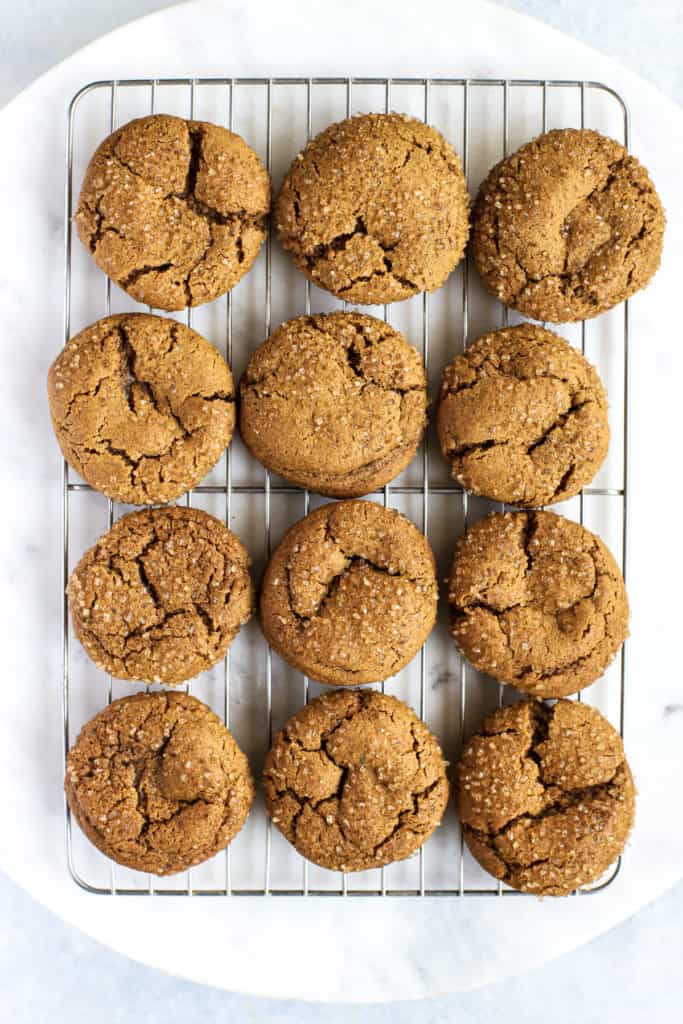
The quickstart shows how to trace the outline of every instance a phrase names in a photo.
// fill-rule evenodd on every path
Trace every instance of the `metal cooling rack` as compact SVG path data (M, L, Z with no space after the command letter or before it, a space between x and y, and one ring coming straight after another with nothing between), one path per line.
M146 79L94 82L81 89L70 103L68 118L65 212L65 341L74 331L72 298L75 278L86 271L73 244L72 215L79 181L75 171L75 142L85 98L98 101L89 121L92 137L86 158L102 138L131 117L163 111L196 117L200 99L209 95L220 111L211 118L239 131L235 116L245 96L262 136L261 154L270 173L272 166L273 112L279 97L298 89L301 98L299 121L289 127L301 144L313 136L313 114L318 97L341 90L341 110L329 121L362 110L409 110L444 131L460 153L472 195L478 182L471 181L471 155L478 136L496 134L498 153L489 165L547 127L590 127L586 106L596 98L612 108L613 134L629 145L629 112L622 98L608 86L592 81L361 77L357 78L224 78ZM469 859L451 804L446 812L438 859L432 852L436 836L421 848L407 875L389 876L400 865L348 877L311 866L277 836L258 797L245 830L252 829L249 845L242 845L242 833L212 864L210 881L200 879L201 866L167 880L123 870L93 849L74 828L65 802L67 865L75 883L90 893L114 895L405 896L521 895L489 878ZM187 505L204 499L218 502L227 525L232 525L234 503L245 496L255 503L262 521L261 560L270 556L274 500L282 498L298 502L290 522L309 512L313 496L259 471L260 479L235 480L232 445L225 455L222 481L205 483L184 497ZM482 503L448 480L441 458L431 458L434 441L426 439L413 466L419 478L402 479L369 497L388 505L412 500L412 516L432 540L434 502L445 497L457 505L459 523L464 529ZM621 434L620 485L588 488L581 494L572 514L583 523L587 501L600 506L604 523L620 517L619 546L611 546L626 576L628 515L629 411L629 315L627 302L617 310L611 350L620 348L623 401L617 425ZM430 368L430 340L437 297L446 292L458 324L454 332L463 348L474 335L472 309L477 281L466 259L436 296L425 294L410 300L419 325L408 338L420 337L423 359L434 380L446 361ZM476 672L451 647L448 676L449 706L457 713L456 742L444 751L455 762L468 729L468 708L481 697L481 686L497 694L498 704L515 697L508 689L478 680ZM63 463L63 584L85 546L76 547L74 518L82 514L82 503L98 501L107 514L96 534L102 533L123 510L110 501L106 504ZM273 729L273 654L261 636L257 670L264 683L251 695L252 716L259 720L258 759L266 755ZM79 653L70 628L66 595L63 599L63 720L65 756L87 714L76 723L74 669ZM408 701L438 734L431 696L439 682L430 685L430 644L428 640L415 664ZM262 294L254 299L260 326L250 340L252 348L270 333L275 278L273 241L268 237L262 256ZM213 706L230 726L235 678L229 654L213 677ZM611 719L623 735L626 652L622 650L611 685ZM235 298L229 293L224 301L223 339L212 338L223 350L231 367L235 354L233 320ZM511 148L510 111L517 100L534 113L525 135ZM103 301L87 322L112 312L112 285L83 257L92 273L97 273ZM93 688L92 676L103 678L94 710L111 700L116 683L87 664L84 670ZM488 297L487 330L508 322L513 314ZM314 684L300 675L290 714L308 700ZM551 123L550 110L557 97L577 105L570 125L565 112ZM438 94L440 111L455 110L460 133L443 126L433 100ZM318 291L307 282L299 312L310 313ZM608 886L619 872L619 862L587 892L594 893ZM484 96L486 116L474 124L473 104ZM581 323L574 343L586 352L587 324ZM121 116L122 98L136 97L136 110ZM393 320L401 303L371 311ZM436 868L449 861L450 876L445 880ZM191 326L197 310L186 310L184 320ZM386 682L387 689L396 692L396 678ZM287 164L298 150L292 142ZM251 757L255 776L261 768Z

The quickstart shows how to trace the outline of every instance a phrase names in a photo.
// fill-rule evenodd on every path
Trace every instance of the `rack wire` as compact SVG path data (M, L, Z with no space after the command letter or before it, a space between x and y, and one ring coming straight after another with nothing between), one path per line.
M612 88L593 81L441 78L264 77L149 79L93 82L80 90L69 105L66 156L64 341L72 335L74 280L94 270L73 244L72 218L76 188L75 150L84 100L96 100L94 111L82 117L90 134L85 159L99 140L118 126L122 97L136 96L135 117L168 110L178 113L178 96L188 117L196 117L200 99L210 95L215 116L233 130L242 98L260 128L262 157L270 173L273 169L273 110L280 97L299 89L299 138L311 139L316 101L331 90L341 91L341 117L355 112L361 90L365 109L406 109L409 101L420 117L444 131L460 153L470 189L474 191L472 155L478 141L497 135L499 158L511 152L511 108L519 100L524 108L519 143L552 126L588 126L588 103L597 99L625 146L629 145L629 109ZM315 868L291 850L275 832L259 801L249 817L250 841L239 836L212 864L210 879L197 881L198 868L164 881L120 868L89 846L73 826L65 800L67 868L76 884L91 893L111 895L318 896L521 896L484 875L468 857L452 806L447 810L437 849L432 840L418 851L416 867L379 869L352 877ZM620 522L619 559L625 577L627 567L630 376L629 371L629 310L626 302L611 320L603 355L620 348L619 371L623 385L621 412L611 431L621 437L610 463L617 464L621 479L583 490L572 513L583 523L588 502L599 505L602 524ZM262 522L260 561L269 559L274 537L273 509L276 499L288 503L290 521L308 513L316 497L264 472L260 480L248 475L236 480L232 445L225 454L222 479L203 483L185 496L184 502L211 501L231 527L237 500L257 501ZM441 515L435 514L433 503L446 501L449 516L456 502L460 527L465 530L474 515L491 508L446 479L441 459L431 457L435 439L427 437L410 473L368 497L389 506L405 501L429 540ZM473 305L488 302L483 321L488 329L510 321L510 312L490 298L483 299L467 258L435 297L425 293L409 301L414 315L410 337L418 336L425 364L432 381L445 364L430 366L430 338L445 309L433 310L443 292L454 311L461 347L473 338ZM252 640L251 663L258 657L264 684L235 704L230 652L213 681L214 706L230 728L233 710L246 705L261 737L252 744L261 760L270 744L274 725L273 654L261 636ZM454 762L468 731L468 710L481 701L482 688L492 688L450 647L445 674L450 706L458 715L446 753ZM82 517L81 503L102 500L63 463L63 585L83 548L73 521ZM408 685L410 702L439 736L434 694L443 681L428 641L417 659ZM75 650L65 594L63 598L63 715L64 757L75 737ZM252 312L262 306L261 328L252 323L250 349L270 334L273 319L273 287L280 272L274 265L276 251L269 234L262 254L261 298L250 296ZM609 715L623 736L627 663L625 647L616 664L617 683L610 682ZM236 354L234 320L236 298L230 292L224 302L223 347L230 366ZM83 669L98 706L113 699L115 682L103 676L103 691L90 679L103 675L87 664ZM112 283L100 275L95 287L104 291L96 316L112 312ZM308 700L315 685L299 675L291 713ZM302 311L309 314L321 295L306 281ZM109 500L99 534L124 510ZM618 861L606 876L584 893L600 892L616 878ZM473 123L472 106L485 96L486 123ZM585 321L573 341L586 354L588 333ZM574 123L565 125L568 98L579 102ZM440 123L453 117L459 122L459 137ZM510 698L509 688L497 687L497 704ZM561 113L551 120L551 105L561 96ZM376 314L395 319L395 307L383 307ZM262 114L254 113L254 96L261 98ZM185 322L192 327L195 310L185 312ZM126 300L114 289L117 303ZM393 678L386 687L396 693Z

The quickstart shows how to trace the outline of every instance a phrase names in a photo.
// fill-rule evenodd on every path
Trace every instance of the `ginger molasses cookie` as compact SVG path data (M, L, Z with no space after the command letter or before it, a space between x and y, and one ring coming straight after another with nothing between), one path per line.
M166 503L200 482L231 442L235 418L234 391L231 371L217 349L195 331L173 320L147 314L118 314L101 319L73 337L49 369L48 394L54 431L65 459L89 484L116 501L133 504Z
M560 697L580 691L598 678L616 655L628 633L629 606L622 575L611 553L600 539L583 526L553 513L531 511L491 515L475 523L457 543L448 582L452 634L459 648L477 669L538 697Z
M274 553L264 575L260 601L261 623L268 642L286 661L321 683L346 685L382 681L402 669L420 649L434 626L438 594L433 553L425 536L399 512L367 501L346 501L322 506L291 527Z
M555 322L565 322L594 317L629 297L648 284L660 264L665 218L661 202L645 168L617 142L590 130L551 130L528 143L492 169L480 188L473 215L473 251L476 264L486 286L506 304L533 318Z
M491 499L516 505L532 507L567 500L592 480L607 454L609 435L606 394L596 371L584 357L559 336L531 323L487 333L472 344L445 369L442 381L437 426L443 455L449 460L453 477L468 490Z
M207 303L231 289L251 267L266 235L265 222L270 206L270 179L258 156L241 137L217 125L160 114L134 120L115 131L100 144L86 170L75 217L79 237L101 269L136 300L167 311Z
M441 821L448 799L446 767L439 744L427 727L405 703L382 693L346 689L322 695L300 710L275 737L264 767L264 791L266 807L276 826L304 857L325 868L348 872L376 868L410 856L426 841Z
M208 859L228 845L244 825L254 797L254 785L247 759L221 720L204 703L184 693L139 693L116 701L98 713L82 729L67 758L65 789L70 809L87 838L106 855L129 868L162 875L174 874Z
M463 256L468 235L469 199L460 161L454 149L437 130L404 114L362 114L329 126L306 146L291 165L276 201L275 218L280 239L300 269L311 281L342 299L361 304L388 303L440 287Z
M68 594L75 634L98 667L121 679L178 684L199 674L220 660L253 610L254 594L249 571L250 559L242 543L221 521L200 510L174 506L134 512L121 518L80 560L69 579Z
M619 734L597 710L584 703L561 700L551 706L530 700L497 709L466 745L456 771L456 802L466 842L475 859L494 877L516 889L535 894L561 896L598 880L622 851L633 824L635 805L635 786Z
M296 484L335 497L358 497L383 486L404 470L414 456L425 428L427 399L425 370L420 356L398 331L376 318L355 313L336 313L299 317L283 324L255 351L240 382L240 432L248 448L265 466Z

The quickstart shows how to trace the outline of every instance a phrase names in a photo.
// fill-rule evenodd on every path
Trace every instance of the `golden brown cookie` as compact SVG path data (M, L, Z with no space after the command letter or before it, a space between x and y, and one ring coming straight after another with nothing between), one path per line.
M295 714L275 737L264 767L264 792L267 810L280 831L304 857L325 868L348 872L376 868L410 856L426 841L441 821L448 799L448 785L441 747L425 725L405 703L382 693L346 689L322 695Z
M275 219L281 243L292 255L299 269L314 283L343 299L360 304L388 303L440 287L462 257L468 237L469 199L460 161L454 149L437 130L405 114L362 114L329 126L306 146L291 165L275 204Z
M628 634L629 607L623 579L615 560L602 541L583 526L550 512L531 511L491 515L475 523L457 543L448 582L452 635L465 656L479 670L534 696L560 697L580 691L598 678L615 656Z
M72 338L49 369L48 392L53 428L65 459L89 484L116 501L133 504L166 503L198 484L217 461L231 440L235 421L234 388L230 369L216 348L196 332L173 320L147 314L119 314L97 321Z
M268 468L300 486L334 497L357 497L379 488L399 474L413 459L425 428L427 399L425 370L419 355L400 333L376 318L352 312L299 317L283 324L254 352L240 383L240 432L251 453Z
M480 337L445 369L442 380L437 425L443 455L450 461L452 475L466 490L500 502L531 507L563 501L573 496L592 480L607 454L609 435L606 394L596 371L581 354L556 334L529 323L502 329Z
M660 264L665 218L661 202L645 168L617 142L590 130L551 130L521 147L516 153L494 167L481 186L474 208L472 235L474 260L486 286L504 303L535 319L562 322L591 318L613 307L647 285Z
M249 571L250 559L240 540L219 520L200 510L173 506L135 512L121 518L80 560L69 579L68 592L74 632L96 665L119 679L178 684L208 669L224 656L239 629L253 612L254 593Z
M480 725L479 732L468 741L456 770L456 803L467 845L476 860L494 877L516 889L536 894L562 896L598 880L622 851L634 822L635 786L619 734L597 710L583 703L561 700L551 707L531 700L498 709Z
M398 512L364 500L325 504L290 528L270 561L262 583L260 606L262 628L269 643L286 661L321 683L345 685L381 681L398 672L411 660L425 642L434 625L438 593L434 559L429 543L416 527Z
M209 302L232 288L250 268L266 235L265 221L270 205L270 177L257 156L241 137L217 125L161 114L136 119L116 130L99 145L86 170L74 221L80 238L102 270L136 300L167 311Z
M174 874L206 860L228 845L245 824L253 799L254 785L247 759L221 720L202 702L186 694L157 692L136 694L116 701L98 713L82 729L67 758L65 789L70 810L88 839L107 856L130 868L160 875Z

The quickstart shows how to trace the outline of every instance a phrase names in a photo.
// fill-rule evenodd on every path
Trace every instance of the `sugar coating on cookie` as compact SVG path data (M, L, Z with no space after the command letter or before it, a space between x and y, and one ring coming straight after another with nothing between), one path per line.
M583 526L550 512L532 511L491 515L476 522L456 544L448 585L452 635L464 655L479 670L538 697L560 697L580 691L601 676L622 645L628 633L629 608L623 578L615 560L603 542Z
M645 168L617 142L591 130L560 129L547 132L521 147L517 152L495 166L481 186L474 208L472 234L474 260L485 284L502 302L533 318L559 323L595 317L647 285L660 264L665 221L661 202Z
M240 433L250 452L272 471L301 486L333 497L357 497L379 488L399 474L411 462L425 429L427 399L425 370L420 356L398 331L376 318L354 313L333 314L299 317L282 324L253 354L240 383Z
M71 466L91 485L115 501L133 504L168 503L200 482L231 442L235 419L234 389L231 371L217 349L195 331L173 320L147 314L117 314L97 321L72 338L49 369L48 392L53 427L62 452Z
M379 867L410 856L424 843L441 821L448 799L446 767L439 744L424 724L405 703L382 693L346 689L335 691L317 698L293 716L276 736L264 767L264 793L267 811L279 829L304 857L327 869L349 872Z
M486 719L466 745L456 769L456 803L467 845L476 860L494 877L516 889L539 895L564 896L599 879L622 851L632 827L635 809L635 788L620 735L596 709L584 703L561 700L551 706L530 700L498 709Z
M75 221L79 237L101 269L136 300L167 311L209 302L232 288L250 268L266 235L265 223L270 204L270 179L258 156L239 135L213 124L161 114L133 120L103 140L89 163L81 189Z
M500 502L531 507L567 500L592 480L607 454L609 439L606 394L595 368L560 336L533 324L522 324L481 336L447 367L442 378L437 426L442 452L449 461L453 477L469 491Z
M81 829L94 845L113 860L130 868L159 875L174 874L206 860L227 846L244 825L254 798L254 785L247 759L222 721L204 703L184 693L139 693L114 702L85 724L67 758L65 789L69 806Z
M261 589L260 608L262 628L269 643L285 660L319 682L340 685L381 681L398 672L416 655L434 626L438 594L433 553L425 536L399 512L367 501L345 501L322 506L294 525L285 536L268 564Z
M121 679L178 684L209 668L224 656L241 626L252 616L255 595L249 572L250 559L240 540L219 520L198 509L172 506L135 512L121 518L79 561L68 582L68 595L75 634L98 667Z
M306 146L290 167L275 204L275 221L280 241L292 255L298 267L310 280L341 298L360 304L388 303L440 287L463 256L469 229L469 199L460 161L454 149L436 129L404 114L362 114L329 126Z

